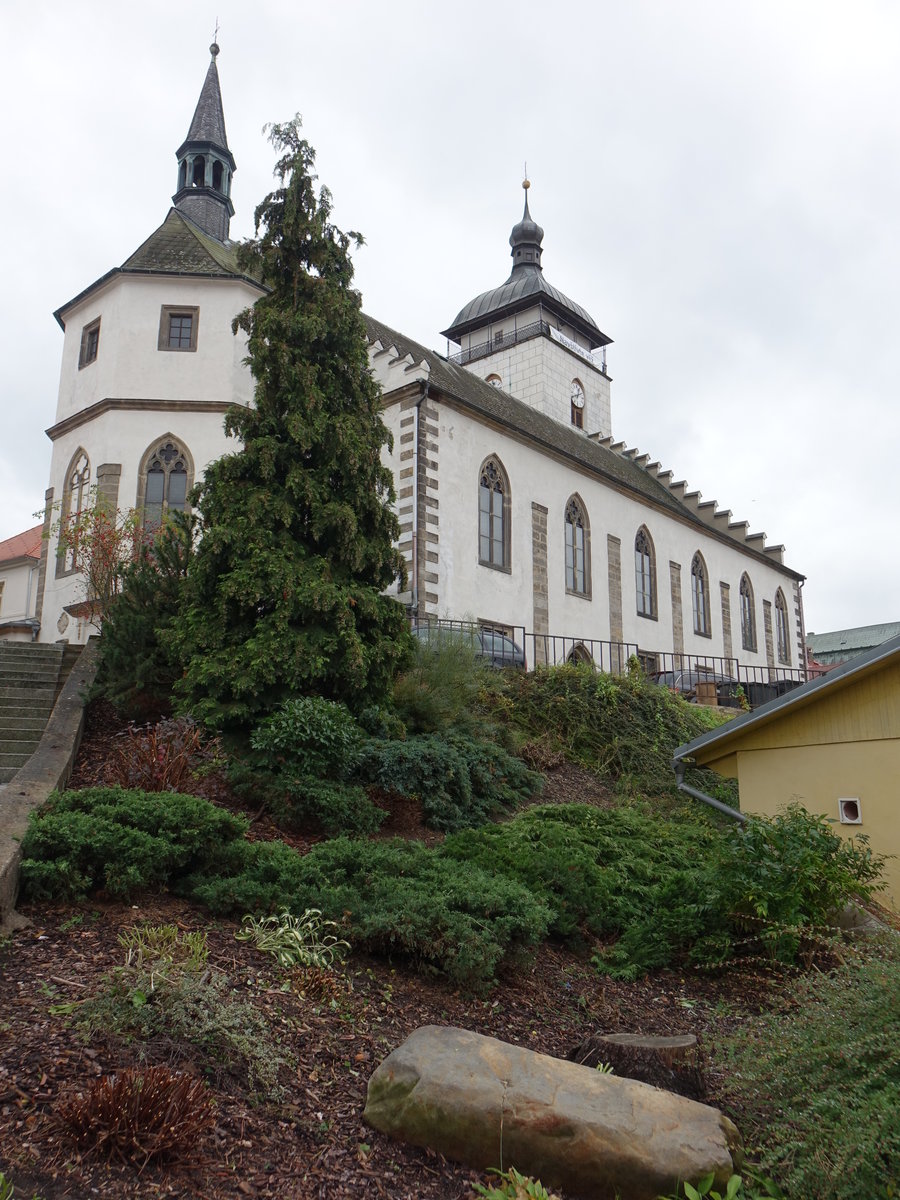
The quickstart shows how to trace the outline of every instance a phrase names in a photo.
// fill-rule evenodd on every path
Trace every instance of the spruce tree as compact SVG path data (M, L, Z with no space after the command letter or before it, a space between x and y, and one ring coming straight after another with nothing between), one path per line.
M382 699L410 646L403 607L383 592L404 570L394 542L398 535L391 471L381 463L381 449L391 438L381 416L380 391L369 372L366 337L349 251L360 235L341 232L331 221L331 196L324 187L317 191L313 149L301 138L299 119L270 128L270 141L282 155L274 170L279 186L256 208L256 239L241 247L241 266L265 285L269 292L236 318L233 326L248 333L248 363L255 381L254 405L229 410L225 429L241 438L244 448L211 464L195 496L201 539L190 568L187 603L178 637L185 673L177 688L181 705L211 726L225 729L246 728L294 694L317 694L359 707Z

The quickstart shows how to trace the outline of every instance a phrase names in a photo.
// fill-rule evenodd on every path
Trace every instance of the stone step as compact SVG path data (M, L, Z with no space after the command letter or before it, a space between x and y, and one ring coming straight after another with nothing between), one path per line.
M0 730L0 751L13 752L22 752L28 745L34 750L40 742L44 726L37 730L30 730L14 729Z
M21 752L15 751L8 751L0 749L0 768L7 767L12 767L16 770L27 762L33 753L33 748Z
M24 732L29 731L41 733L46 726L50 711L44 710L37 711L23 709L5 710L0 706L0 743L11 732Z
M47 703L53 703L55 695L55 687L51 684L43 683L39 685L30 686L18 684L6 686L0 685L0 705L35 704L43 705Z
M17 772L18 768L6 767L0 767L0 786L9 782L12 780Z
M0 677L0 689L11 687L49 687L55 690L59 676L59 672L23 672L17 671L3 673Z
M52 645L28 643L17 643L7 642L0 644L0 660L7 658L48 659L60 659L66 647L62 645Z

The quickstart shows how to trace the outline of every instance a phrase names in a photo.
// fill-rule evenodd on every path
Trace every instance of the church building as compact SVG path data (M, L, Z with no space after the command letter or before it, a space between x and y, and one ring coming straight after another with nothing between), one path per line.
M466 303L446 329L448 355L437 354L372 317L365 317L372 370L384 393L384 418L394 438L385 458L394 474L408 584L402 597L413 618L466 620L529 639L528 665L575 657L619 670L628 654L637 653L650 671L678 661L715 658L770 672L801 674L805 660L801 575L784 564L783 549L687 487L660 463L614 439L606 348L612 342L584 308L547 281L543 268L543 230L531 216L526 182L524 213L510 234L512 265L506 282ZM232 334L232 318L263 294L259 283L241 272L229 234L231 178L237 167L227 143L215 47L188 135L177 151L177 182L172 206L162 224L124 263L98 278L54 314L65 334L56 422L48 431L53 448L46 521L80 510L92 488L120 509L135 508L154 525L167 510L181 509L208 463L237 445L224 434L223 415L229 404L253 402L244 334ZM35 617L41 641L83 641L88 634L82 581L71 553L60 553L52 536L43 542Z

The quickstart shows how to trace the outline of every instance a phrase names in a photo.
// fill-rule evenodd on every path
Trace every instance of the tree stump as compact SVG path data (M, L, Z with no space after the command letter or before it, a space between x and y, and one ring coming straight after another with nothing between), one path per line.
M668 1037L661 1037L622 1033L593 1033L568 1054L569 1060L584 1065L596 1067L608 1065L616 1075L652 1085L692 1099L702 1099L706 1094L701 1055L695 1035L690 1034Z

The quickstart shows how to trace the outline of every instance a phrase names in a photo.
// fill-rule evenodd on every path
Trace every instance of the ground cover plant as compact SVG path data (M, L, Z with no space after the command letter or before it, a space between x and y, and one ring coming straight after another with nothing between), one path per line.
M104 788L56 795L44 813L34 816L23 844L22 876L27 892L36 898L81 897L99 888L126 899L148 886L166 887L225 916L319 909L326 919L339 921L353 944L439 968L459 982L479 987L490 983L502 959L536 945L550 932L568 939L593 935L616 939L595 957L597 968L625 979L674 962L716 967L741 954L791 964L831 928L835 912L853 894L870 892L880 864L866 846L843 842L823 821L795 808L773 819L753 818L743 827L719 824L690 808L668 817L632 806L609 810L581 805L531 808L508 823L461 833L434 849L401 840L377 843L336 837L302 856L279 841L246 841L247 822L195 797Z
M610 810L576 805L533 807L504 824L467 831L448 838L435 853L462 863L474 864L519 881L552 910L551 932L566 939L614 935L617 940L595 958L598 969L628 979L646 970L679 963L718 967L735 957L753 955L772 962L791 963L833 929L838 911L853 895L870 894L881 865L865 844L846 843L822 820L795 806L773 819L751 818L745 826L720 822L693 807L673 811L667 818L647 807L625 806Z
M494 721L510 725L524 739L539 739L545 746L561 748L569 759L614 781L621 792L657 795L673 789L672 750L730 718L732 714L698 705L690 705L664 688L649 682L638 667L619 677L595 671L589 664L579 664L526 672L497 672L482 685L481 698L483 709ZM700 786L734 804L738 798L729 782L709 773L709 779Z
M828 974L815 974L797 982L789 1004L781 1011L766 1015L729 1039L728 1088L732 1103L739 1104L744 1116L746 1141L789 1196L813 1200L854 1200L861 1195L886 1200L900 1193L900 1009L900 955L895 938L876 953L852 958L847 965Z

